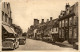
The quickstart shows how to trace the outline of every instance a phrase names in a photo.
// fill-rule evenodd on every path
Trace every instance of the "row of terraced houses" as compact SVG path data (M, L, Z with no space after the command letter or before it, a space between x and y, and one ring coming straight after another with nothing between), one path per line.
M28 38L38 39L42 39L40 40L44 39L44 37L48 36L52 37L52 40L62 42L66 40L71 44L75 44L73 43L78 42L78 3L77 1L74 5L70 6L68 2L65 6L65 10L61 10L61 12L58 18L54 19L51 19L54 17L50 17L50 21L48 18L46 22L45 23L43 18L40 24L39 21L38 19L34 19L34 24L29 27L31 28L28 28L27 35Z

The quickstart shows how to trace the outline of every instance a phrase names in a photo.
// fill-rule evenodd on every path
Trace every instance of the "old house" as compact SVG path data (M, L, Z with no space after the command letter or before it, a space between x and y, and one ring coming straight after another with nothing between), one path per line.
M73 43L74 41L72 40L78 41L78 3L73 4L75 5L70 6L68 2L65 7L65 11L61 11L61 14L59 16L59 38L66 40L68 40L69 43Z
M11 12L12 14L10 4L9 2L3 2L2 5L2 41L6 38L11 34L15 33L14 29L12 27L12 19Z

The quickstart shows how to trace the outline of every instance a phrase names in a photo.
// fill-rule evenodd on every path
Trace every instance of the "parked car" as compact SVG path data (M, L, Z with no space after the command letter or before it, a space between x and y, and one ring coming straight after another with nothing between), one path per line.
M15 49L19 47L19 38L16 38L15 34L7 34L10 35L6 38L4 39L6 40L2 41L2 49Z
M20 37L19 40L19 45L22 45L26 43L26 38L24 37Z
M23 35L21 36L26 38L26 35L27 33L26 32L22 34Z
M52 37L47 35L46 34L43 38L44 41L51 42L52 41Z

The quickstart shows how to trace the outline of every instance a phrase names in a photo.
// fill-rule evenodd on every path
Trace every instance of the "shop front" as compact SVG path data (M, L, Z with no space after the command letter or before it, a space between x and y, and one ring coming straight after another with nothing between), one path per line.
M14 30L12 30L12 28L6 25L2 25L2 41L6 40L4 39L10 36L10 34L16 34Z

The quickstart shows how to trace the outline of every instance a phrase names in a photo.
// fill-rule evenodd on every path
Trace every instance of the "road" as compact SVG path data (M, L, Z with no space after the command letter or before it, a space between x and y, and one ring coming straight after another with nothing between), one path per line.
M39 51L43 50L46 51L44 50L48 50L57 51L55 50L60 51L64 51L62 50L67 51L71 51L69 50L73 51L77 51L78 50L74 49L70 46L64 45L60 43L52 43L46 42L39 40L27 39L26 40L26 44L24 45L19 45L19 48L18 48L14 50L2 50L5 51L30 51L35 50L33 51L38 50L36 51L41 50Z
M18 46L20 47L13 51L20 51L25 50L23 51L32 50L76 50L71 47L66 46L58 44L50 43L45 42L43 41L30 39L26 39L26 44L24 45L20 45Z

